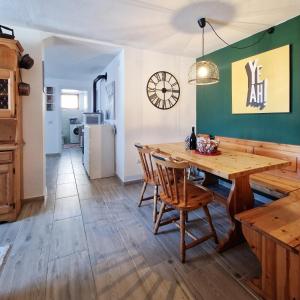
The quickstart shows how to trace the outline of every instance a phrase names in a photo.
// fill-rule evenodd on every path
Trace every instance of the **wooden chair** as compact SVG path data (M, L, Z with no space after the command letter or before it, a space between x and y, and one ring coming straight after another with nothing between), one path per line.
M144 181L140 197L138 206L140 207L143 201L152 200L153 200L153 222L157 221L156 220L157 214L157 206L158 196L159 198L158 192L159 180L157 171L153 166L152 158L151 154L154 150L147 146L144 146L140 144L134 144L137 149L140 157L143 173ZM154 187L154 192L153 196L143 198L148 185L150 185Z
M180 230L180 253L181 261L185 263L186 250L191 248L213 237L217 244L218 240L207 205L213 200L213 193L206 189L189 183L187 179L187 171L189 167L189 162L173 160L172 158L167 158L157 153L153 153L152 156L156 164L162 190L160 193L160 199L162 203L154 228L154 234L157 234L159 227L169 223L174 222ZM205 236L198 238L186 230L186 218L187 212L193 211L202 207L206 216L211 232ZM179 212L179 225L171 219L171 222L161 220L166 206L172 207ZM189 235L194 240L187 244L185 240L185 234Z

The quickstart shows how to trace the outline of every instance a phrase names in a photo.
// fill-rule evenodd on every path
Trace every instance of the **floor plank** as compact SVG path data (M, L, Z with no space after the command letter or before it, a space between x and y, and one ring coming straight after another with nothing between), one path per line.
M44 300L45 298L45 288L47 276L47 267L49 251L46 249L37 249L33 250L25 249L15 254L9 253L9 255L0 277L0 299L3 300Z
M64 184L59 184L57 185L56 194L56 198L61 198L66 197L77 196L77 191L76 184L74 183L66 183Z
M54 220L60 220L81 215L81 211L78 197L76 196L72 196L74 197L69 197L57 199L55 205Z
M67 219L56 221L54 223L50 249L50 259L58 258L72 254L76 252L82 251L87 249L86 238L85 234L82 220L81 216L79 217L69 218Z
M81 300L86 299L92 300L96 299L96 290L90 267L88 252L84 251L60 258L54 260L49 263L47 281L46 300L60 300L64 299Z

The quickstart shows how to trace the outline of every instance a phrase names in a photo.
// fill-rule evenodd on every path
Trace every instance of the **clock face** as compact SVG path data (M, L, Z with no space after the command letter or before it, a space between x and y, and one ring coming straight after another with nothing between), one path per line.
M180 87L178 82L174 76L170 73L165 71L160 71L153 74L148 81L147 86L147 94L150 102L156 107L164 110L172 108L178 101L180 96Z

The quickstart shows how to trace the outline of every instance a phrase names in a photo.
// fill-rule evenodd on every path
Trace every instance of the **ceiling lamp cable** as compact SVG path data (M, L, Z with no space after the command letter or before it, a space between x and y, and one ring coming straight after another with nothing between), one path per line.
M239 46L234 46L225 41L216 31L212 24L207 20L206 21L206 22L211 28L215 35L225 44L231 48L240 50L249 48L254 46L258 44L263 40L267 33L272 34L276 28L272 27L264 31L258 39L258 40L251 44L245 46L237 47Z
M264 31L257 41L251 44L244 46L240 47L231 45L224 40L216 31L210 22L204 18L200 18L197 22L202 30L202 54L201 59L196 61L190 68L188 76L188 82L192 84L199 85L207 85L214 84L219 82L219 70L217 66L214 62L208 60L204 60L205 48L205 37L204 39L205 34L204 29L207 23L211 28L214 33L223 43L232 48L240 50L252 47L256 45L262 41L267 33L272 34L276 30L272 27Z

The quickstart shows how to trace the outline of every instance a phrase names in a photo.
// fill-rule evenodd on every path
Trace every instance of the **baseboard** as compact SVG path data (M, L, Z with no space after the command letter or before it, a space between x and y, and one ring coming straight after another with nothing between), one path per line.
M143 179L142 178L138 178L138 179L135 177L131 178L133 179L128 179L124 181L117 175L119 174L114 175L117 177L120 182L120 184L124 185L128 185L136 183L139 183L143 181Z
M123 185L128 185L132 184L139 183L143 182L143 179L136 179L134 180L130 180L123 182Z
M37 201L43 201L45 200L45 196L38 196L40 197L35 197L24 199L22 200L22 204L24 204Z

